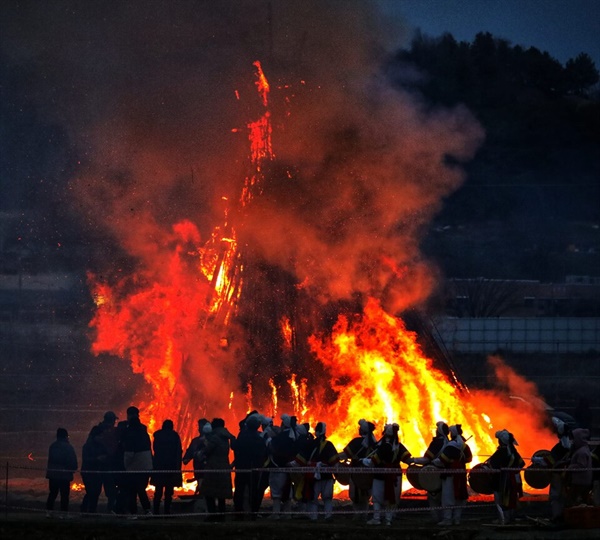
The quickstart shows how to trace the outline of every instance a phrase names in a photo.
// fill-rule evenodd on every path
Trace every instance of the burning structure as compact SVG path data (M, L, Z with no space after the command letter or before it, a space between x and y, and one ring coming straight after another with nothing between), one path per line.
M524 453L541 448L551 435L543 429L543 418L534 411L517 410L497 394L462 390L426 357L398 315L425 300L436 285L437 272L419 251L420 236L446 196L459 187L464 177L460 164L473 156L483 133L466 109L431 110L416 97L389 87L380 71L386 49L384 24L366 3L328 2L261 2L234 4L226 2L193 12L193 24L180 30L197 49L203 73L185 74L185 89L174 83L182 76L175 36L165 35L158 7L144 36L161 34L160 62L167 70L160 82L146 74L143 99L129 91L108 117L86 134L96 150L95 160L82 169L74 186L80 205L118 241L117 256L89 276L97 310L92 322L94 354L114 354L131 361L133 371L142 374L147 384L139 390L139 402L152 432L166 418L172 418L183 435L189 438L199 416L222 416L234 424L253 408L272 416L294 413L301 422L327 420L333 442L342 444L355 435L359 418L400 423L402 440L415 455L424 449L437 419L461 424L474 436L473 451L481 456L492 453L494 430L516 424L533 436ZM129 44L134 55L147 45L143 37Z

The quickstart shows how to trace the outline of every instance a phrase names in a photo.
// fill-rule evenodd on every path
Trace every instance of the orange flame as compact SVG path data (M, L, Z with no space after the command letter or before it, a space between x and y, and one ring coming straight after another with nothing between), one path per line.
M290 413L312 424L319 420L327 421L329 437L340 451L356 434L360 417L372 421L381 429L386 422L398 422L402 441L414 455L421 455L427 446L438 420L462 424L474 454L481 460L495 449L494 429L511 428L520 442L523 455L531 455L535 450L552 444L552 436L542 428L543 421L537 412L516 409L492 393L462 391L421 352L413 332L408 332L402 321L385 313L375 299L370 299L357 320L340 315L331 335L312 336L309 341L312 353L332 376L324 385L309 387L308 380L293 374L288 380L291 392ZM221 331L231 324L242 292L244 264L235 228L230 224L227 207L222 225L215 228L209 240L203 243L195 225L188 221L177 223L165 239L156 239L156 253L161 259L160 271L144 268L135 276L123 279L111 286L90 276L97 310L91 325L97 331L92 349L95 354L106 352L130 359L134 372L142 374L152 390L148 405L143 412L151 433L162 419L171 417L181 424L197 413L197 401L189 411L188 405L196 393L188 360L201 350L201 360L193 365L199 379L205 376L217 352L227 353L229 342ZM245 178L239 203L242 208L261 193L265 162L273 159L271 118L268 108L269 85L260 63L256 61L256 85L265 110L258 120L248 123L251 171ZM289 318L284 316L280 321L284 350L289 352L294 349L295 331ZM275 419L280 405L275 379L269 378L270 396L255 396L270 401L270 415ZM232 391L220 399L232 420L238 412ZM239 394L246 412L253 408L253 387L248 383L245 395ZM400 277L405 270L388 260L386 264ZM217 375L214 387L222 395L223 376ZM505 372L505 384L515 384L518 377ZM207 343L216 335L220 344L211 349Z
M274 419L276 417L278 408L278 404L277 389L274 382L272 378L270 378L269 381L269 386L271 387L272 393L272 408L271 415Z
M296 378L296 374L292 374L292 377L287 381L290 386L292 393L292 406L293 410L300 421L303 421L307 415L309 411L307 404L307 393L308 389L307 384L307 379L301 379L300 384L297 383Z
M485 460L496 448L495 430L505 428L514 431L524 456L529 456L537 449L554 445L553 436L543 428L544 419L542 411L517 409L505 402L506 395L502 396L479 392L466 393L450 383L447 377L433 366L432 361L423 355L417 343L415 334L407 330L401 320L385 313L374 299L369 299L361 319L352 321L340 316L331 336L311 337L312 350L333 375L331 386L337 398L334 403L318 411L333 427L332 439L341 448L356 435L358 418L364 418L373 422L381 429L385 423L395 422L399 424L401 440L414 455L422 455L434 433L436 422L442 420L452 424L461 424L476 458L473 464Z
M286 316L282 318L280 323L281 327L284 347L285 349L290 350L292 349L292 343L293 331L291 323L289 317Z

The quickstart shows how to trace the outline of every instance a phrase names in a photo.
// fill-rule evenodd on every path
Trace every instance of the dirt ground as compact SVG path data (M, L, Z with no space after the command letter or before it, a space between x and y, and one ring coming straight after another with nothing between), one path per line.
M274 521L263 519L253 522L227 521L223 523L207 523L195 517L166 519L158 517L134 520L119 518L82 518L78 516L71 519L46 518L41 514L18 513L0 518L0 537L4 539L43 540L73 539L90 540L163 540L233 539L243 538L250 540L264 539L277 540L283 538L287 540L345 540L384 539L423 540L433 538L440 538L456 540L510 539L514 540L591 539L600 538L600 529L558 529L538 524L526 518L519 521L517 525L504 527L492 526L475 517L469 516L461 525L442 529L427 523L422 515L408 518L401 517L390 526L370 526L363 522L355 522L344 516L336 517L330 522L300 520Z
M545 502L531 502L523 506L516 525L504 526L493 525L489 505L484 509L470 504L465 511L461 525L443 528L430 523L426 509L417 507L415 512L400 512L390 527L366 525L365 520L354 521L350 515L344 514L344 507L337 506L332 521L319 520L315 522L295 517L289 520L271 521L266 513L256 521L236 521L230 514L224 523L207 523L203 514L182 514L171 516L140 516L135 519L128 517L100 515L90 517L71 512L68 518L57 513L49 519L42 509L9 511L5 508L0 519L0 539L43 540L64 540L68 539L95 540L169 540L227 539L309 540L365 540L386 539L421 540L436 538L456 540L490 540L509 539L513 540L596 539L600 537L600 529L583 529L566 526L556 527L543 518L534 516L545 513Z
M115 516L101 513L106 499L101 498L98 515L83 515L78 512L83 494L80 490L72 492L69 515L56 512L48 518L44 508L47 486L43 479L12 479L8 486L2 485L0 513L0 539L45 540L65 540L69 539L96 540L171 540L226 539L313 540L365 540L384 539L421 540L435 538L463 540L504 539L520 540L585 539L600 538L600 507L593 510L599 529L582 528L588 523L581 518L558 528L547 520L549 509L547 496L542 494L528 494L520 500L517 524L503 527L492 523L497 517L491 497L474 494L464 510L461 525L442 528L432 523L424 494L413 489L403 494L401 505L391 526L366 525L367 515L355 516L346 493L337 494L334 503L334 517L326 523L322 518L315 522L308 521L305 515L295 513L287 520L274 521L270 519L271 502L267 495L257 521L238 521L229 503L225 523L206 522L204 503L189 495L182 494L173 499L172 516Z

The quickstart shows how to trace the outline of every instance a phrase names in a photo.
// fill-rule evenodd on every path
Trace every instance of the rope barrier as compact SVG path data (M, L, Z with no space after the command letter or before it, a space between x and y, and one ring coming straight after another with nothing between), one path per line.
M18 511L49 514L59 518L69 516L71 519L76 516L86 519L91 518L132 519L132 517L151 520L164 519L186 518L214 516L231 516L266 515L263 519L268 521L273 514L263 511L254 512L229 510L225 512L193 512L162 514L120 514L103 512L83 513L72 511L50 511L40 508L29 507L14 505L5 505L13 511ZM432 507L428 506L411 508L403 508L395 505L381 507L381 512L392 511L396 514L411 514L460 508L464 509L466 505L443 506ZM311 515L323 516L327 513L323 510L312 511L298 508L290 511L282 511L277 514L281 520L296 518L302 518L306 519ZM336 509L333 513L337 516L369 515L373 513L373 508L365 510L347 509ZM495 507L495 503L472 503L468 505L469 510L489 509Z
M336 466L318 467L266 467L247 469L184 469L162 470L153 469L135 470L83 470L49 469L45 467L34 467L19 465L10 465L10 468L15 469L37 471L66 473L105 474L127 474L132 473L163 474L218 473L241 473L264 472L295 473L305 474L318 471L323 474L390 474L405 475L409 472L408 468L392 468ZM600 467L580 468L561 468L531 467L522 468L480 469L476 468L458 469L448 469L444 468L428 469L418 468L418 474L462 474L466 473L483 474L499 474L506 471L522 472L526 471L545 472L569 472L600 471Z
M388 474L399 476L418 471L418 475L423 474L499 474L506 471L522 473L526 468L482 469L478 468L460 469L433 469L421 468L411 471L407 468L388 468L339 466L308 467L304 466L237 469L197 469L93 470L80 470L50 469L32 466L10 465L7 461L5 476L5 499L0 505L5 507L5 515L8 511L47 512L47 510L9 504L9 492L10 470L51 472L60 473L114 475L142 474L150 476L160 474L248 474L259 472L289 473L303 476L313 474L318 471L322 474L333 474L335 479L335 474L370 475ZM264 515L268 513L276 519L307 518L313 519L315 514L314 505L317 501L303 502L292 500L299 506L291 511L283 511L277 514L270 514L268 508L254 512L229 510L225 513L201 511L172 514L147 515L103 513L99 512L87 513L72 512L68 514L64 512L51 511L53 517L80 515L84 517L144 519L171 519L177 517L192 518L196 517L237 516ZM400 502L390 506L383 505L379 511L383 513L391 511L395 514L411 514L436 511L452 508L467 508L466 503L456 507L429 506L407 507L398 506L404 498L399 497ZM599 467L580 469L529 467L530 471L566 473L567 472L600 471ZM343 509L337 508L334 512L335 516L372 514L375 509ZM468 504L469 510L487 510L496 508L495 502L472 502ZM200 496L190 495L188 499L179 498L179 504L204 500ZM325 512L318 510L316 515L323 516ZM173 500L178 500L177 494ZM312 504L310 509L305 507Z

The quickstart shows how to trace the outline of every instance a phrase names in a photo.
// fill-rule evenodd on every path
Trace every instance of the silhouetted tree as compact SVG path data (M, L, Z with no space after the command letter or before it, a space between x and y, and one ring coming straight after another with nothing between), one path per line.
M583 95L600 80L599 73L594 63L589 55L585 53L581 53L574 59L567 60L565 71L566 89L578 95Z
M524 67L526 75L526 85L537 89L547 94L561 94L564 87L564 71L562 65L555 59L546 52L542 52L538 49L534 47L530 47L524 54Z

